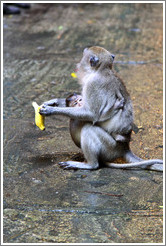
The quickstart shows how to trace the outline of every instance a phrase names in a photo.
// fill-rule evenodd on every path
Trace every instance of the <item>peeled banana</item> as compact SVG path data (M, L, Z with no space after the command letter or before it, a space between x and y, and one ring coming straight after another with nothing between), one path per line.
M45 124L44 126L45 120L45 116L41 115L39 112L39 111L41 107L42 106L40 106L35 102L33 102L32 105L34 107L35 111L35 123L41 130L45 130Z

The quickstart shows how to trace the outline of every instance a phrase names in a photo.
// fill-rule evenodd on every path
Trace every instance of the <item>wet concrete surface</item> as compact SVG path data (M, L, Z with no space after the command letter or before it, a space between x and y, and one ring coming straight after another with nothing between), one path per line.
M68 127L68 119L61 116L46 117L46 130L42 132L34 126L34 111L31 104L35 100L38 104L56 97L65 97L74 92L81 92L76 79L72 78L70 74L74 71L75 65L79 60L85 47L91 45L101 45L116 55L114 69L123 79L131 95L135 113L135 123L139 126L140 132L132 136L131 147L135 154L143 158L162 158L163 147L162 142L163 131L162 122L162 91L163 87L162 76L162 4L59 4L38 4L31 4L31 9L22 11L21 15L4 17L4 151L4 160L3 164L4 172L4 243L162 243L163 239L162 217L163 193L162 173L150 171L126 170L119 170L104 168L95 171L79 170L62 170L57 163L67 160L79 160L83 158L81 151L75 146L70 137Z

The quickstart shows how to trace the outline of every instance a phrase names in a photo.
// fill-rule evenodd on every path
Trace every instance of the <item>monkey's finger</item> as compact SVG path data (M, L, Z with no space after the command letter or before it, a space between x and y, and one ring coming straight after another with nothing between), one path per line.
M40 114L43 115L48 116L52 114L52 112L50 108L51 108L51 107L43 105L42 106L39 111Z

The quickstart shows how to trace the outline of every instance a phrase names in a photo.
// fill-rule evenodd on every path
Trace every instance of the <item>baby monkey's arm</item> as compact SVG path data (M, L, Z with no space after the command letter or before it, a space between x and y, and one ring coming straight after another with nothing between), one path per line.
M60 107L66 107L66 98L54 98L56 99L52 99L43 103L42 105L46 106L50 106L55 107L53 106Z

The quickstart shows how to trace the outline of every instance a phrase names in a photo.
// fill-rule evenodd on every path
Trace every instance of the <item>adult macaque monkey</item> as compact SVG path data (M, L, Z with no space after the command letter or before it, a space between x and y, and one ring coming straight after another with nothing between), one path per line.
M82 59L77 66L77 75L79 82L82 86L82 93L83 103L81 107L56 107L48 106L47 101L40 110L40 113L44 115L56 115L61 114L80 121L86 122L83 126L80 133L80 142L81 148L87 161L88 162L80 162L70 161L59 163L66 168L96 169L99 168L99 163L103 163L110 167L119 168L131 168L136 167L153 170L162 171L163 165L163 161L158 159L147 160L143 160L136 156L132 153L129 146L130 138L133 126L133 110L131 100L125 86L119 77L116 76L112 70L112 66L114 58L112 54L102 47L91 47L84 50ZM119 157L122 157L128 163L124 164L119 164L109 163ZM125 136L128 140L124 142L122 141L118 141L113 137L116 135ZM123 100L123 107L116 107L116 103Z

